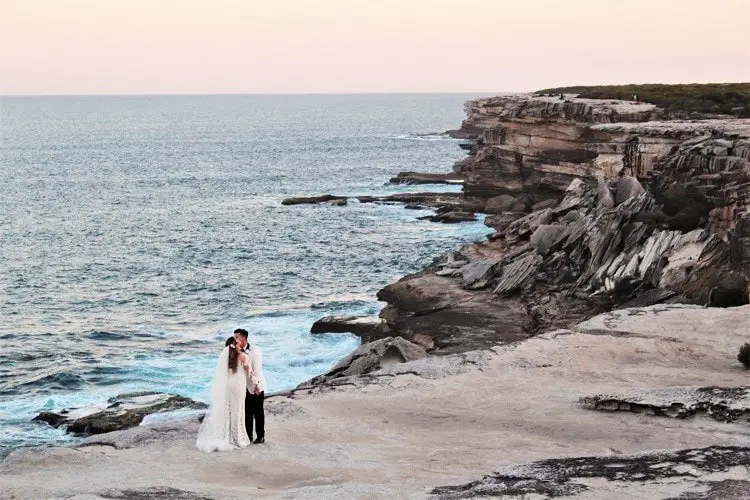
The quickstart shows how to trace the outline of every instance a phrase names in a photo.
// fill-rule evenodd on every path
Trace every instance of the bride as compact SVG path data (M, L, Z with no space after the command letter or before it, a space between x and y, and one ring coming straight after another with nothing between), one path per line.
M227 340L219 358L211 390L212 397L210 410L206 415L200 427L196 443L198 449L205 452L220 451L225 451L248 446L251 442L247 434L245 424L245 397L247 384L246 377L250 377L255 382L249 358L241 352L234 338L230 336Z

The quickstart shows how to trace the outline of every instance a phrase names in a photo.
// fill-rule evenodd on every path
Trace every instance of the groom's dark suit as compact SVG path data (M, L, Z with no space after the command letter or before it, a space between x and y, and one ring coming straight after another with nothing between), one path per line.
M261 391L256 394L254 384L249 379L246 391L245 406L245 423L248 436L252 441L253 437L253 428L255 423L257 437L256 442L263 442L265 434L264 423L264 404L265 380L262 368L262 355L259 348L256 346L248 344L244 350L245 354L249 357L252 369L255 376L258 380L257 388Z

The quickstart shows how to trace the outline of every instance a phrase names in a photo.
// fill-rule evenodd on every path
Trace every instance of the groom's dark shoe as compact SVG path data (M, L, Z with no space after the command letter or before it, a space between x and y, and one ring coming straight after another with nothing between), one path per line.
M252 442L255 444L261 444L265 443L265 438L263 437L258 437Z

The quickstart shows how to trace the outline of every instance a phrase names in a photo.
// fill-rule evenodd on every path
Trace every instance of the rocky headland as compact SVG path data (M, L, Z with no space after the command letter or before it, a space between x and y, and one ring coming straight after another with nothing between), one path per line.
M525 95L515 95L469 101L461 136L473 135L476 143L468 156L453 167L465 177L463 197L490 215L484 222L495 231L486 241L475 243L436 260L427 270L406 277L380 291L377 297L388 304L380 314L386 325L382 335L399 335L421 344L434 353L451 353L522 339L553 328L566 327L612 308L681 302L715 306L736 306L748 303L750 268L750 120L732 118L674 119L654 105L644 103Z
M365 343L326 373L267 400L268 443L232 453L205 455L194 448L198 418L93 435L74 448L16 450L0 463L0 498L461 498L480 497L551 498L750 498L750 286L750 120L726 116L680 115L648 103L523 94L469 101L462 129L449 133L470 143L467 156L446 175L401 173L392 183L463 183L463 193L426 193L354 198L361 203L403 203L409 208L434 208L436 222L461 222L483 211L491 236L435 259L430 266L382 289L377 297L386 303L379 318L328 317L315 324L314 332L357 332ZM345 207L353 199L329 194L284 200L284 204L327 203Z

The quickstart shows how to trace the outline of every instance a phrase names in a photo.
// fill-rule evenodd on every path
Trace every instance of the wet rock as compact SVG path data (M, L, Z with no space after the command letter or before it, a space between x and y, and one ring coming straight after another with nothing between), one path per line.
M723 422L731 422L750 416L750 388L743 386L739 387L671 387L657 390L637 391L616 395L601 395L581 397L578 401L584 408L603 411L625 411L684 419L701 413Z
M396 364L423 358L427 356L426 351L421 347L402 338L387 337L362 345L348 356L343 359L325 374L314 378L299 385L296 389L306 389L318 385L331 383L334 379L367 374Z
M457 486L446 486L433 489L431 495L443 500L482 497L518 497L531 494L535 497L550 498L579 495L588 492L593 498L610 498L613 490L636 484L651 484L655 486L673 480L687 481L687 486L697 493L705 491L705 484L727 486L727 471L734 467L750 467L750 448L735 446L711 446L711 447L649 453L634 455L557 458L537 461L529 464L505 467L477 481Z
M327 194L325 195L316 196L310 197L293 197L287 198L282 201L282 205L314 204L329 202L339 202L342 200L346 203L347 197L342 196L338 196Z
M344 199L337 199L329 201L326 204L333 206L345 206L348 204L347 199L343 198Z
M395 177L391 178L389 182L393 184L405 184L409 185L420 184L460 184L464 182L464 177L454 173L449 173L445 174L441 173L429 173L407 172L401 172Z
M178 395L150 392L138 392L119 395L109 399L106 409L96 408L75 408L62 410L58 413L54 412L42 412L32 420L45 422L55 427L65 427L67 433L80 434L101 434L121 430L139 425L147 415L183 409L203 409L208 407L204 404Z
M309 333L315 334L330 333L351 333L361 337L372 337L382 326L382 321L379 317L365 316L326 316L314 322Z
M463 222L476 221L476 216L473 212L453 211L443 213L439 213L432 216L420 217L420 219L428 220L433 222L446 223L450 224Z

